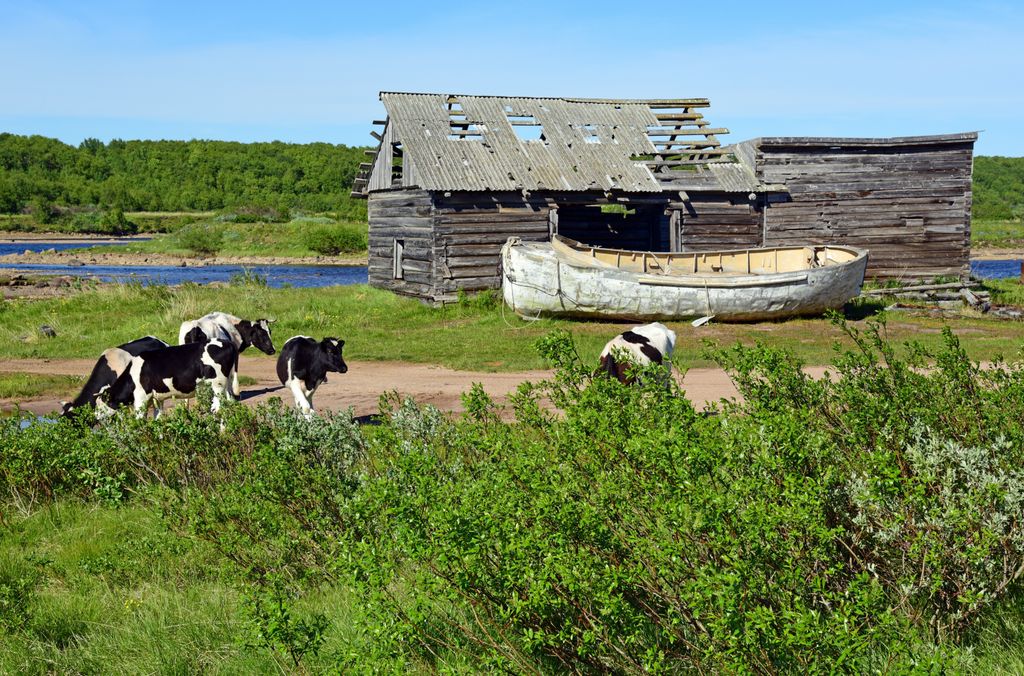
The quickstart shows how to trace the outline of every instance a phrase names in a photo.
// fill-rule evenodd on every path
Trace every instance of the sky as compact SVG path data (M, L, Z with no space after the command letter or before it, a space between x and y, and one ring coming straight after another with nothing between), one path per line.
M0 0L0 132L45 135L77 146L84 138L270 140L371 145L372 120L385 117L379 91L613 98L709 98L712 106L704 113L714 126L728 128L733 142L761 136L832 136L881 137L979 131L977 154L1024 156L1024 2L919 1L801 2L536 2L328 2L136 1L44 2Z

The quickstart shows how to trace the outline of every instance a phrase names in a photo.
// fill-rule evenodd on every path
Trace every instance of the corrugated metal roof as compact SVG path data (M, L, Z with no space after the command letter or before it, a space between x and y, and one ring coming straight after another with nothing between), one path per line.
M635 101L607 101L485 96L457 96L466 124L479 131L479 137L453 137L448 95L430 94L381 93L381 98L403 147L405 157L415 165L418 186L430 190L496 191L501 190L620 190L628 192L659 192L660 186L648 167L630 157L653 154L656 150L647 135L647 129L659 124L648 103ZM512 122L530 123L531 119L538 124L544 140L521 140Z
M371 171L368 167L357 177L353 195L364 196L371 191L396 187L417 187L434 191L614 191L651 193L682 190L718 190L730 192L765 192L785 187L762 185L756 177L752 142L721 148L716 136L729 130L712 128L697 109L708 107L708 99L597 99L453 95L445 94L382 92L380 97L388 113L384 135ZM534 141L525 139L517 130L532 129ZM392 159L400 156L401 170L392 170Z

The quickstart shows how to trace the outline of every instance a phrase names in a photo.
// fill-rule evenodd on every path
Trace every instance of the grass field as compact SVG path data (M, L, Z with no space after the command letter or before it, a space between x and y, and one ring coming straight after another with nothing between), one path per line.
M321 254L308 246L307 232L310 228L331 227L346 229L365 236L367 227L365 223L338 223L325 216L298 217L287 223L239 223L206 221L217 235L220 244L216 255L228 256L313 257ZM168 233L154 235L153 239L121 245L106 246L96 249L101 251L190 256L197 253L182 236L184 230L180 228Z
M0 358L37 358L94 357L106 348L150 333L173 342L180 322L219 309L246 318L272 317L277 346L292 335L333 336L346 340L345 357L355 360L392 360L439 364L460 370L511 371L545 367L533 343L557 327L572 332L582 354L596 355L609 337L623 330L623 323L545 319L527 323L502 307L494 294L485 294L461 303L438 308L363 285L314 289L273 289L250 283L217 288L189 285L174 287L115 284L75 291L61 298L7 301L0 305ZM701 354L705 340L727 345L760 343L789 348L808 364L828 364L841 334L825 317L773 323L741 324L710 324L695 330L688 322L669 323L678 335L676 358L680 368L709 365ZM1018 323L980 317L950 322L973 358L981 360L1016 356L1021 348L1021 332ZM926 346L937 344L944 319L889 312L887 332L894 341L917 341ZM1024 294L1014 279L994 285L999 302L1021 302ZM858 305L851 310L855 316L868 316L880 309L880 305ZM53 326L59 337L47 338L37 330L43 323Z
M249 648L243 596L232 585L233 573L211 548L194 539L177 535L168 529L155 505L144 500L119 507L65 500L26 512L9 513L0 523L0 590L21 589L21 593L0 591L0 601L7 603L5 618L17 617L19 606L25 620L15 633L0 625L0 673L272 673L288 669L274 653ZM299 608L327 614L333 629L324 646L323 663L306 665L314 672L327 667L343 647L359 641L343 632L352 625L352 609L342 589L328 589Z
M973 219L971 226L971 242L973 247L984 246L998 248L1015 248L1024 245L1024 222L1018 219Z
M52 394L62 396L73 394L80 388L84 379L76 376L9 373L0 373L0 399L16 399L29 398Z

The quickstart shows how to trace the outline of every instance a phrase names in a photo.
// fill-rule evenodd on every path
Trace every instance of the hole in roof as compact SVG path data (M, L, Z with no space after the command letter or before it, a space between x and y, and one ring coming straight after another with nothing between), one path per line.
M471 122L461 106L461 102L456 97L451 97L448 102L447 107L450 128L448 137L450 140L467 141L482 141L483 137L484 126L478 123Z
M507 118L518 138L522 141L539 141L546 142L542 125L537 122L536 118L532 115L514 115L508 114Z
M596 126L592 124L585 124L580 127L586 143L597 144L601 142L599 135L598 137Z

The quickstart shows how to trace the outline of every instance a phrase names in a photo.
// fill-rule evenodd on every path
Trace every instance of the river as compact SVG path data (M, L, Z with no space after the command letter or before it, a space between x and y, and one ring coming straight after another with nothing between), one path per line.
M134 281L144 284L165 284L229 282L233 277L247 273L254 274L266 279L269 286L317 287L366 283L368 278L366 266L302 265L200 265L184 267L170 266L115 266L87 265L81 266L7 263L0 266L6 269L47 274L91 277L105 282L116 281L121 282ZM125 240L87 240L0 242L0 255L29 251L64 250L121 242ZM982 279L1017 278L1021 273L1021 259L971 260L971 274Z

